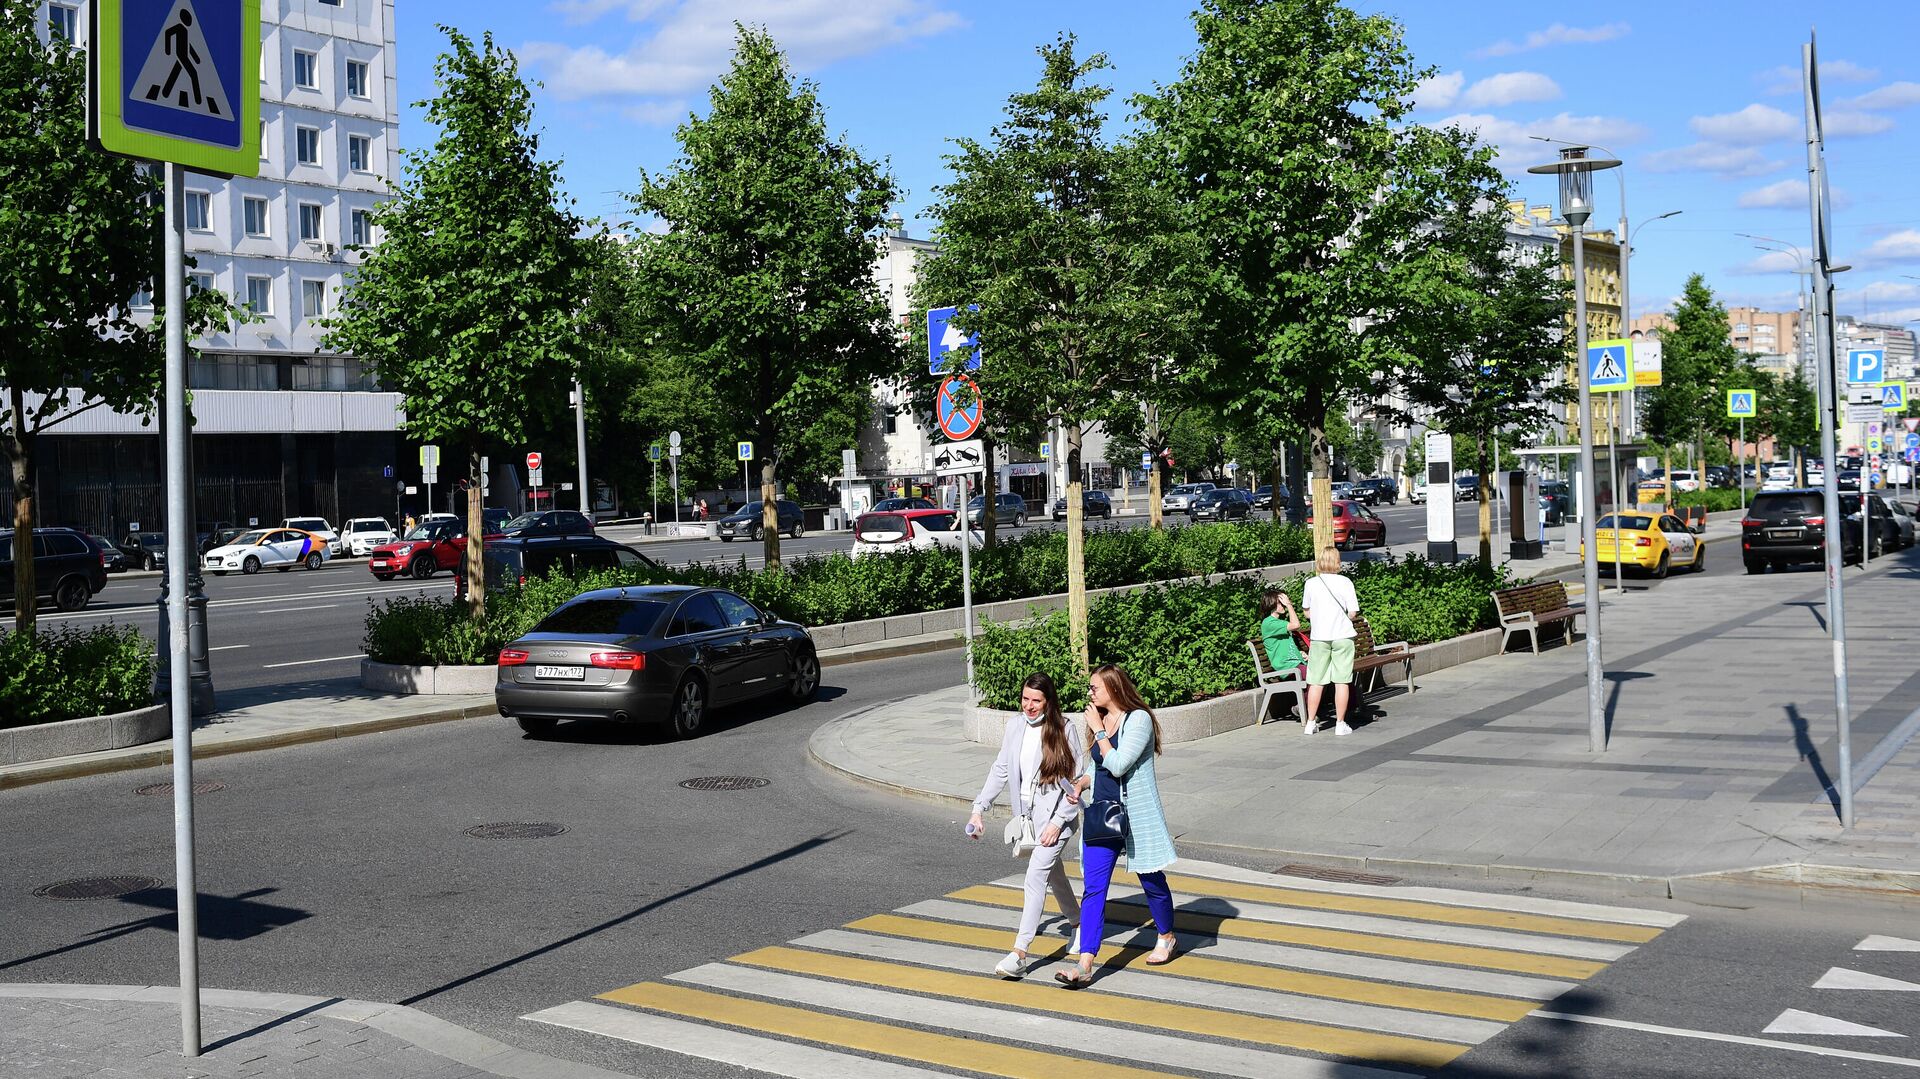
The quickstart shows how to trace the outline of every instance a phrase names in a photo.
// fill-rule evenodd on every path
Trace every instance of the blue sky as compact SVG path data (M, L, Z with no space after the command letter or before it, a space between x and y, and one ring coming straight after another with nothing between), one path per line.
M1838 260L1857 267L1840 278L1840 313L1891 321L1920 318L1920 265L1920 207L1909 194L1920 160L1920 63L1913 59L1920 4L1883 0L1814 6L1767 1L1594 4L1605 16L1479 0L1356 0L1356 6L1400 19L1417 62L1437 72L1423 88L1416 120L1475 127L1498 146L1520 194L1538 203L1554 199L1551 179L1524 175L1524 166L1553 156L1532 134L1604 144L1625 159L1630 219L1636 226L1672 209L1683 214L1639 229L1632 281L1635 314L1667 308L1690 272L1702 272L1724 301L1787 309L1797 302L1792 255L1767 255L1739 233L1762 234L1805 247L1808 228L1798 69L1808 31L1819 31ZM399 85L404 104L429 96L441 22L475 35L491 30L544 85L536 94L544 151L561 158L569 191L585 214L621 220L641 169L664 170L677 156L672 128L691 110L705 110L707 87L728 63L735 19L768 26L803 75L819 83L830 124L870 155L887 158L907 195L901 208L914 235L925 235L931 223L915 219L945 175L942 158L953 135L985 135L1011 92L1031 87L1038 73L1033 48L1066 29L1114 61L1115 119L1125 117L1124 96L1172 79L1194 46L1188 3L970 0L519 0L511 4L410 0L398 5ZM1618 183L1599 179L1595 223L1610 228L1618 216ZM402 114L402 143L417 146L430 136L416 109Z

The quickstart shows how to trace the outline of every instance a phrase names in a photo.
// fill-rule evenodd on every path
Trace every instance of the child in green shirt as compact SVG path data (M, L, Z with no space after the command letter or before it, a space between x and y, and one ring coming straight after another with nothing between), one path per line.
M1262 593L1260 633L1269 660L1274 670L1284 671L1302 666L1306 661L1292 635L1301 625L1297 612L1287 594L1276 585Z

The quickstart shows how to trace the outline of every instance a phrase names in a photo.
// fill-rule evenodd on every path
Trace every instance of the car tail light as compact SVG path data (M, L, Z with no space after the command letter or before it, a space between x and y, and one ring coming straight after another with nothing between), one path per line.
M646 656L642 653L628 652L594 652L589 658L589 663L592 667L604 669L638 671L645 669Z
M502 649L499 654L498 665L502 667L524 665L530 656L527 651L515 649Z
M1750 517L1744 517L1741 522L1742 527L1762 527L1765 523L1763 520Z
M1642 536L1643 537L1636 537L1635 542L1635 547L1647 547L1652 545L1651 538Z
M1823 527L1825 523L1824 516L1805 517L1803 524L1810 527Z

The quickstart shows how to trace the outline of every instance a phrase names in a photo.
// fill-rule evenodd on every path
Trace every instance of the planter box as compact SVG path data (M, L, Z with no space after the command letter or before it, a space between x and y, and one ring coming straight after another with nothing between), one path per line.
M476 666L412 666L388 664L362 659L360 681L363 688L376 692L404 695L413 694L492 694L497 677L497 669L494 665Z
M0 764L16 764L64 756L130 747L162 740L171 734L170 709L163 703L127 712L0 730Z

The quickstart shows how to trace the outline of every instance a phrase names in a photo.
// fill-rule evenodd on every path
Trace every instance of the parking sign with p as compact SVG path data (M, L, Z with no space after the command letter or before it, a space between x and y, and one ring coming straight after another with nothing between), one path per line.
M1856 384L1866 383L1877 384L1882 381L1885 370L1885 350L1880 348L1850 349L1847 354L1848 366L1848 382Z

